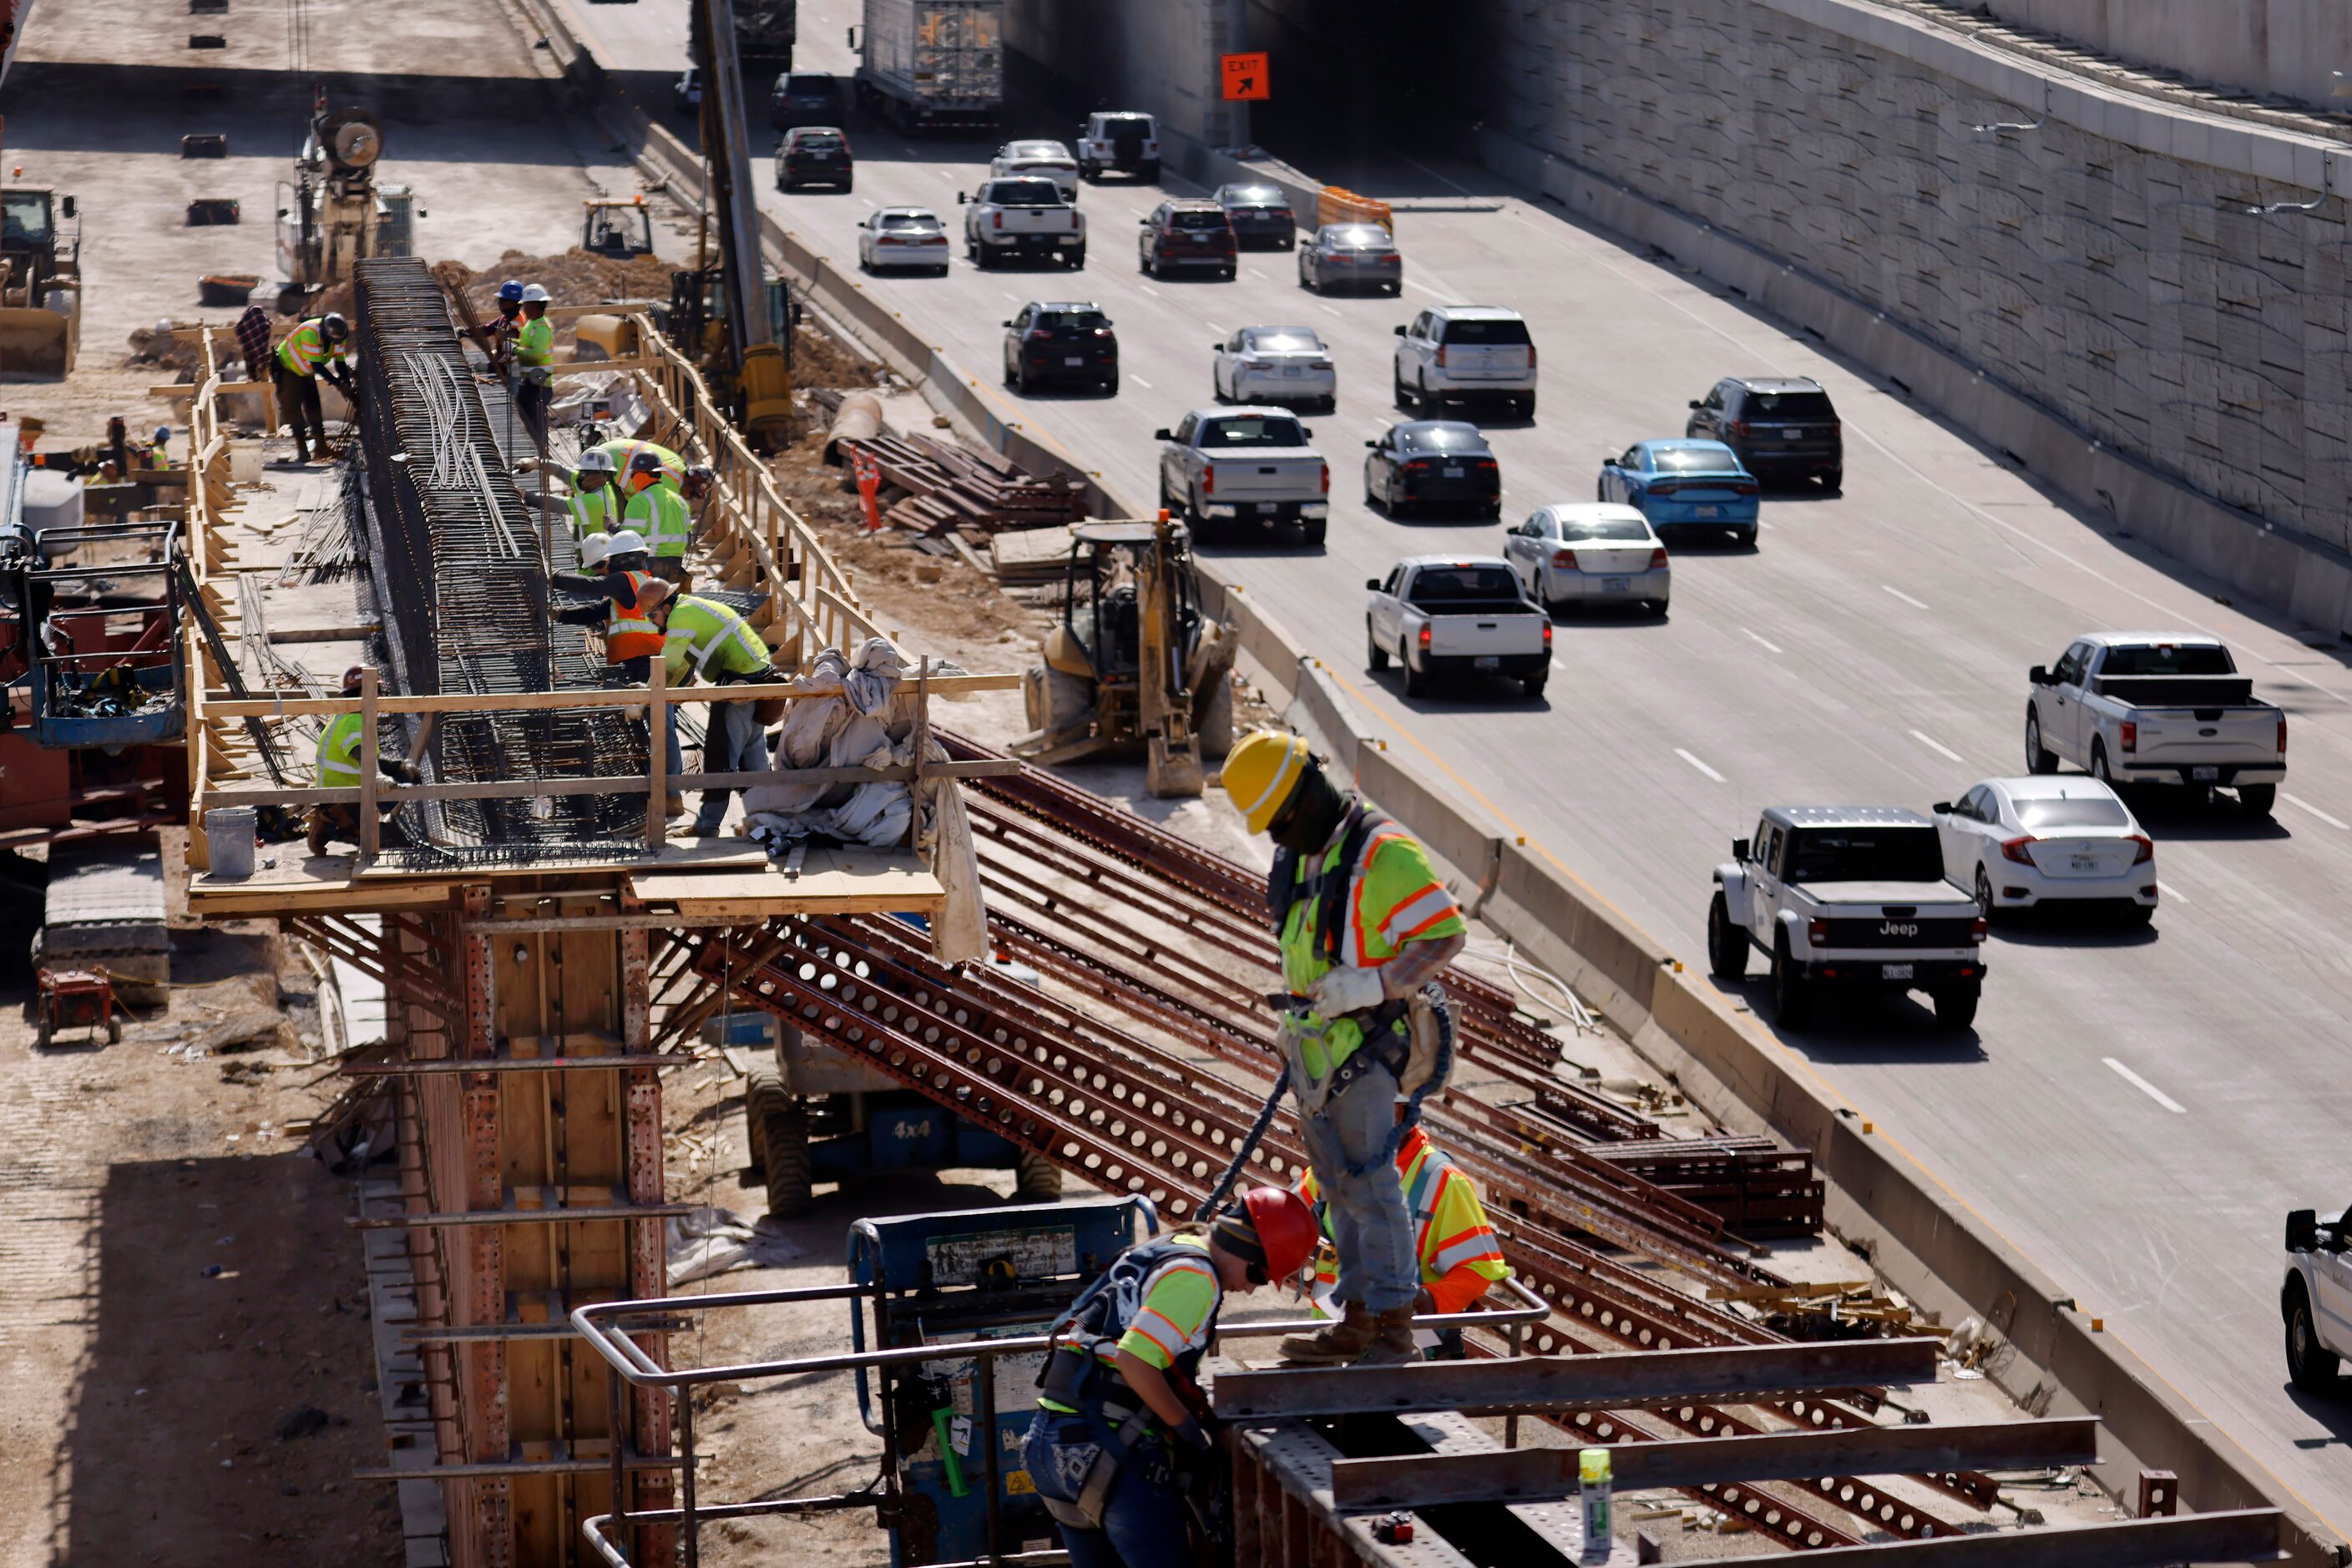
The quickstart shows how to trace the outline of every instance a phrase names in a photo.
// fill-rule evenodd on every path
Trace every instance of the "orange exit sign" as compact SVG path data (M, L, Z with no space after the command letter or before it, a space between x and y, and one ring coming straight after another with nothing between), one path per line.
M1221 77L1223 100L1227 101L1264 100L1269 98L1266 55L1264 51L1221 55Z

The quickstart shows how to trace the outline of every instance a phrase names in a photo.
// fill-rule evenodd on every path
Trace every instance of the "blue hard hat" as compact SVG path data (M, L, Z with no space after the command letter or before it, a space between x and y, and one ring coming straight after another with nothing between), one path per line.
M502 284L498 292L498 299L508 303L520 303L524 295L524 287L520 281L509 279Z

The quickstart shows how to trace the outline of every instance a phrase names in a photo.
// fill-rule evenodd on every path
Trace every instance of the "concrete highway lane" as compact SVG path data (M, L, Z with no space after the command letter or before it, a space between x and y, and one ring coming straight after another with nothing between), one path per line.
M2352 1522L2352 1398L2309 1400L2285 1385L2278 1308L2284 1211L2351 1203L2345 894L2352 866L2352 680L2344 647L2307 647L2292 628L2233 608L2138 551L2109 518L2076 515L1869 376L1672 267L1637 256L1479 173L1428 155L1396 165L1394 189L1492 198L1496 210L1407 211L1397 225L1408 278L1403 298L1320 299L1297 288L1291 254L1245 252L1238 282L1150 281L1134 268L1136 224L1163 193L1113 184L1085 188L1090 253L1086 271L980 271L960 258L948 279L873 278L866 284L992 385L1002 369L1002 321L1027 299L1094 299L1118 323L1124 383L1118 396L997 395L1140 507L1156 495L1154 429L1208 402L1211 343L1240 325L1304 323L1325 335L1340 368L1339 411L1307 420L1334 471L1330 546L1316 552L1290 538L1208 549L1324 659L1407 749L1613 900L1698 969L1710 870L1769 802L1928 805L2021 767L2025 672L2091 628L2198 628L2221 634L2291 722L2290 777L2273 824L2162 799L2142 802L2166 897L2152 931L2039 918L1996 928L1983 1007L1971 1032L1940 1031L1922 1000L1832 1007L1784 1043L2340 1531ZM1467 688L1412 700L1364 667L1363 583L1406 552L1500 550L1500 526L1394 521L1361 504L1362 444L1389 423L1391 328L1442 301L1509 305L1525 311L1542 354L1541 413L1532 425L1488 424L1506 479L1506 526L1544 502L1590 498L1602 454L1681 429L1686 402L1727 373L1812 374L1829 387L1845 424L1845 493L1768 492L1759 550L1676 550L1672 614L1664 621L1576 617L1561 623L1546 700ZM907 140L856 125L856 193L762 196L788 228L854 266L856 223L877 205L931 205L961 235L954 197L984 175L989 145ZM845 0L803 0L799 68L847 73ZM677 5L572 5L593 37L639 48ZM1072 126L1017 115L1006 132L1069 137ZM1732 994L1766 1006L1758 980Z

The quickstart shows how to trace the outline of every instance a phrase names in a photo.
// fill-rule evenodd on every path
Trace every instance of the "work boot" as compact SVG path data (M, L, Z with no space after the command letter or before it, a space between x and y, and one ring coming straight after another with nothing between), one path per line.
M665 816L673 818L685 815L687 809L683 795L677 792L670 792L665 797Z
M306 837L306 846L309 855L315 858L325 857L329 852L331 843L329 827L326 822L314 815L308 827Z
M1280 1342L1280 1352L1285 1363L1305 1366L1348 1365L1362 1355L1379 1335L1374 1317L1361 1302L1345 1303L1345 1315L1340 1321L1325 1326L1312 1333L1289 1336Z
M1414 1343L1412 1323L1416 1310L1412 1304L1383 1311L1373 1317L1374 1335L1367 1348L1347 1363L1352 1366L1375 1366L1399 1364L1420 1359L1418 1348Z

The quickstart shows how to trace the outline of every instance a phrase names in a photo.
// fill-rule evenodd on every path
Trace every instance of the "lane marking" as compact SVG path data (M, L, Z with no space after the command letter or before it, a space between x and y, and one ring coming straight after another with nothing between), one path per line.
M1153 384L1139 374L1127 372L1129 379L1146 388L1151 388Z
M2158 879L2157 885L2161 899L2185 903L2192 901L2170 884Z
M2105 1057L2101 1060L2127 1081L2147 1094L2169 1111L2178 1114L2187 1114L2187 1109L2115 1058Z
M1918 730L1913 729L1908 732L1926 746L1955 763L1964 763L1965 759L1956 752Z
M1156 299L1160 297L1158 291L1149 284L1138 284L1139 289L1147 295Z
M1344 316L1342 311L1331 305L1318 300L1315 301L1318 308L1336 317Z
M2282 791L2279 797L2339 830L2352 831L2352 826L2297 796Z
M1702 773L1715 782L1721 783L1727 782L1722 774L1687 750L1680 748L1675 748L1676 754Z
M1741 627L1742 634L1769 651L1776 655L1783 654L1784 650L1779 646L1761 637L1751 630Z
M1929 608L1927 605L1888 584L1882 584L1883 590L1903 602L1923 611Z

